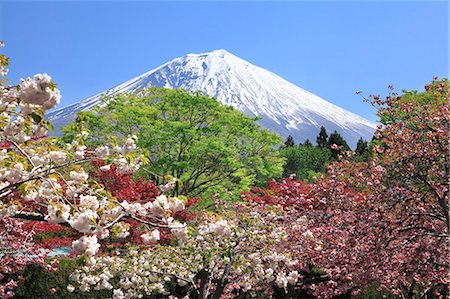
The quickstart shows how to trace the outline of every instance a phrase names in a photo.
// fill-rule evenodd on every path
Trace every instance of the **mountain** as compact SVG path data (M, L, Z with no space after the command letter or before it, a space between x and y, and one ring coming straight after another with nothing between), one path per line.
M231 105L249 116L261 116L260 125L285 137L291 134L296 142L302 142L308 137L313 143L323 125L329 134L335 130L339 132L351 147L355 147L357 140L361 137L367 140L371 139L376 127L372 122L332 104L309 92L285 80L272 72L256 66L224 50L216 50L211 52L196 54L190 54L173 60L157 68L123 83L106 91L71 105L49 113L48 116L57 129L61 126L73 120L77 111L87 110L98 104L101 97L105 94L111 95L121 92L135 92L148 86L171 88L182 88L192 91L201 91L227 105Z

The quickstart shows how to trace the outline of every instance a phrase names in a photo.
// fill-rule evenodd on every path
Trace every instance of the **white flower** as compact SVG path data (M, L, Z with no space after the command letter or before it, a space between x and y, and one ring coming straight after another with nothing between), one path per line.
M103 214L102 213L102 218L107 219L114 220L122 216L123 214L123 208L120 206L116 206L116 207L105 210Z
M183 201L175 197L171 198L170 197L169 204L169 208L172 212L176 213L175 212L181 211L185 209L185 206Z
M173 221L173 222L169 224L169 228L171 229L171 233L175 236L180 240L182 241L187 239L188 235L188 230L186 225L181 223L177 221Z
M99 227L95 229L93 233L98 237L99 240L104 239L108 237L109 235L110 234L108 229L101 227Z
M70 179L78 182L82 182L87 180L89 176L84 170L80 170L82 171L71 171L69 175Z
M33 136L38 137L43 137L47 136L48 130L43 126L39 124L31 124L31 129Z
M90 290L90 285L88 283L85 283L81 284L79 288L81 292L89 292Z
M6 217L10 217L14 216L17 211L18 207L16 205L12 205L5 207L7 206L0 203L0 218Z
M211 223L207 226L201 227L199 230L200 234L209 233L215 234L216 235L220 237L225 236L230 236L232 232L227 220L221 219L221 220Z
M160 234L159 230L155 229L150 233L146 233L141 235L141 237L143 241L144 244L148 244L157 243L160 239Z
M5 136L9 136L11 138L16 137L15 139L18 139L16 135L25 133L21 131L25 123L25 119L21 116L19 116L14 119L14 121L8 123L4 128L3 132ZM16 107L11 107L10 108L11 104L7 106L14 111L16 110Z
M126 139L125 143L122 148L122 152L123 154L127 154L131 152L135 149L136 149L136 146L133 138L129 137L131 138L127 138L127 141Z
M77 159L83 159L85 155L86 146L79 146L81 147L77 147L76 151L74 153L74 158Z
M2 189L7 187L11 184L9 182L5 181L0 181L0 189ZM0 174L0 178L2 177Z
M70 215L70 206L65 204L50 204L47 206L48 214L45 218L49 223L63 223L67 221Z
M113 299L125 299L125 297L123 291L120 289L114 289L113 292Z
M282 272L280 273L279 273L275 281L278 287L283 288L283 289L287 287L288 280L287 279L285 275L286 274Z
M100 247L100 243L99 245L97 241L97 236L93 235L95 236L83 236L79 239L75 241L72 243L72 247L74 251L81 254L85 253L90 256L91 256L95 255L98 251Z
M22 163L16 163L13 167L6 172L6 178L10 183L14 183L18 182L23 178L25 173L24 170L25 169Z
M65 162L67 158L67 154L61 151L51 151L49 154L49 159L53 162L57 164L61 164Z
M111 167L111 165L103 165L105 166L101 166L100 169L102 171L109 171Z
M55 196L55 191L56 193L58 189L61 188L61 185L56 182L58 181L54 178L49 178L51 179L46 179L46 180L42 182L41 186L39 188L39 195L48 198L50 198Z
M307 216L304 215L300 217L297 219L297 222L302 223L304 223L308 221L308 220Z
M127 213L131 215L136 214L144 215L146 214L146 210L144 206L143 206L139 203L131 203L131 204L126 201L122 201L121 205L125 211Z
M127 278L123 279L121 279L121 281L119 283L122 288L127 289L128 289L133 286L133 283Z
M72 285L68 285L67 288L68 292L72 293L73 291L74 293L75 287Z
M24 196L24 200L28 201L32 201L36 200L38 196L38 192L37 192L33 190L29 192Z
M0 163L2 162L9 156L6 149L4 149L0 151Z
M166 184L164 185L160 185L161 192L166 192L174 188L175 184L177 181L177 179L173 178L175 179L173 179Z
M61 98L60 91L55 87L51 87L52 80L50 76L44 73L45 74L38 74L34 75L33 79L29 78L25 79L21 79L20 87L21 93L21 98L24 102L28 103L42 106L43 109L47 110L52 108L59 104Z
M31 139L31 137L29 135L22 131L19 132L14 134L15 135L10 136L10 139L18 143L23 143ZM4 134L7 135L6 133ZM6 129L4 130L6 131Z
M313 233L309 230L308 230L304 232L303 235L308 238L311 239L315 238L314 237Z
M121 222L117 222L119 223L114 224L113 229L112 227L113 237L118 238L126 238L129 234L128 229L129 231L130 225L127 223Z
M115 158L114 162L117 166L117 171L122 174L131 174L137 171L139 168L141 164L141 163L140 159L136 159L132 161L128 162L124 157L120 157L116 159Z
M76 215L71 219L68 222L71 226L73 228L80 232L85 233L90 232L93 226L94 222L94 221L97 217L97 214L91 210L87 210L82 213Z
M80 205L84 207L93 211L96 211L99 207L99 202L96 196L84 195L80 195Z
M157 216L163 216L169 208L169 204L165 195L161 195L157 197L156 198L154 202L150 204L150 203L145 204L145 207L149 209L151 213Z
M8 73L10 71L2 66L0 66L0 77L6 76Z
M104 146L99 146L95 151L98 158L103 159L106 157L110 154L110 151L108 147Z
M101 284L97 286L100 288L98 289L105 289L109 290L113 289L113 286L106 280L102 280Z
M274 277L274 273L273 269L269 268L267 270L266 268L266 273L265 277L268 282L270 282L274 280L275 279Z
M37 166L43 165L49 162L50 160L48 156L49 155L43 154L34 154L31 158L32 162Z
M299 274L298 271L294 271L290 272L287 278L287 280L291 285L295 285L297 282L299 278Z

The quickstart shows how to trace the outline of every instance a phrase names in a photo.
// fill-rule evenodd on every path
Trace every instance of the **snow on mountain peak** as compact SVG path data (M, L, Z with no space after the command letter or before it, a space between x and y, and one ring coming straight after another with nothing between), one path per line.
M190 54L188 55L199 56L204 56L202 55L211 56L216 56L222 58L223 58L226 56L232 56L237 57L226 50L224 49L217 49L209 52L206 52L198 54Z
M313 143L322 125L331 133L336 130L346 139L350 146L354 146L360 137L370 141L376 125L361 117L332 104L309 92L287 81L275 74L262 68L255 66L223 49L213 51L197 54L188 54L164 64L159 67L110 89L106 93L111 95L120 92L136 92L142 88L150 86L170 88L182 88L192 91L201 91L206 94L214 97L221 102L234 107L248 115L262 117L259 122L262 126L283 136L292 135L297 142L303 141L308 137ZM98 104L102 94L99 94L69 106L49 113L49 118L58 126L72 120L77 111L89 109Z

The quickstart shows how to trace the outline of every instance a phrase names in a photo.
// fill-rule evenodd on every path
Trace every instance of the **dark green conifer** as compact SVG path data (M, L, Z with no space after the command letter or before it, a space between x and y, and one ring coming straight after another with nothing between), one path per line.
M326 147L327 145L327 141L328 135L326 131L325 127L321 126L320 132L316 139L317 145L318 147L322 149Z
M304 143L301 145L306 146L313 146L310 140L308 139L306 139Z
M332 154L334 159L336 159L340 152L350 150L350 148L347 143L339 133L335 130L330 136L327 143L328 148L331 150ZM340 147L340 150L336 149L333 149L332 146L334 144Z
M290 147L295 145L295 143L293 137L290 135L289 135L284 143L285 145L285 147Z

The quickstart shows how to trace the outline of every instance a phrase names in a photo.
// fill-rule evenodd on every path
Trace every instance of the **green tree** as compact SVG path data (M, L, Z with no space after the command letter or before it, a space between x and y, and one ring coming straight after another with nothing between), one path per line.
M290 135L289 135L284 143L285 147L290 147L295 145L295 143L293 137Z
M369 143L362 138L360 138L357 143L355 151L355 154L352 160L360 162L365 161L365 162L369 161L369 160L371 156L370 150L368 144Z
M236 190L236 194L254 184L260 184L273 177L281 177L283 161L275 147L280 145L282 140L279 136L260 128L255 122L256 118L250 118L231 107L220 104L217 100L199 93L193 93L180 89L163 89L151 88L143 91L138 95L132 94L124 94L105 99L105 105L93 112L82 113L77 117L84 118L84 122L75 123L70 126L83 125L92 133L89 142L99 143L116 138L121 138L134 134L138 136L138 147L146 150L150 163L140 170L139 174L153 180L158 184L163 184L168 181L159 175L163 174L178 178L182 184L177 184L172 195L206 196L213 193ZM71 127L65 128L66 138L70 137Z
M297 178L307 181L309 181L320 173L322 173L326 171L325 165L332 161L330 149L325 148L323 149L316 147L305 145L290 147L279 150L281 154L286 160L283 172L283 177L287 177L294 173L295 173Z
M302 145L305 146L313 146L313 145L309 139L306 139L303 143Z
M328 135L326 131L325 127L321 126L321 128L319 134L316 139L317 146L322 149L326 147L327 145L327 141Z
M334 159L337 159L337 157L341 151L345 151L350 150L350 148L347 143L339 133L335 130L334 132L330 134L327 144L328 147L331 151L332 155ZM340 151L339 149L333 149L332 146L334 144L340 147Z

